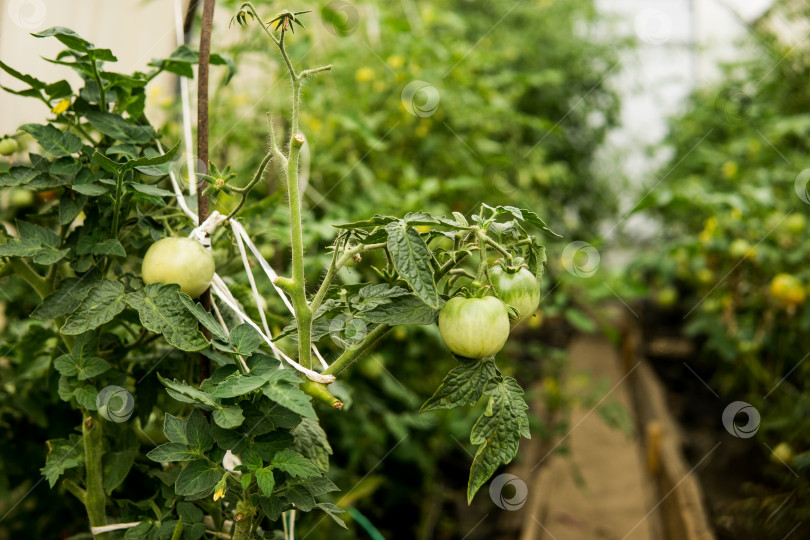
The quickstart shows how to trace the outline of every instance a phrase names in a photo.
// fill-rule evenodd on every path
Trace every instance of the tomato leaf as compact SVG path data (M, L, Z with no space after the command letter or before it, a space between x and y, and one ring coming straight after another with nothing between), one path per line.
M304 418L301 423L292 430L292 433L295 438L295 442L292 449L302 454L315 464L323 473L328 472L329 468L329 456L334 453L328 441L326 434L317 421L309 418Z
M271 463L272 467L287 473L294 477L305 478L319 477L321 474L317 467L302 455L292 450L284 449L276 453Z
M258 486L264 495L269 497L271 496L275 485L275 481L271 467L263 467L255 471L255 474Z
M177 495L186 496L199 495L204 494L212 490L222 476L222 470L205 459L200 459L191 462L181 471L175 482L175 491Z
M222 341L228 341L228 336L223 329L221 325L217 322L212 314L204 309L199 302L195 302L187 295L182 292L178 294L179 299L199 322L210 332L212 336Z
M226 405L213 411L212 418L217 425L226 429L233 429L243 424L245 419L241 408L237 405Z
M261 387L263 394L280 405L302 416L309 418L316 419L317 417L311 403L311 398L299 388L300 378L291 370L275 370L266 375L267 383Z
M175 380L171 381L162 377L158 374L157 376L159 380L166 388L169 395L178 401L186 403L194 404L206 410L221 408L221 405L209 394L191 386L186 383Z
M200 331L195 318L178 299L179 286L155 283L129 294L126 298L126 304L138 311L141 323L151 332L162 334L168 343L184 351L198 351L207 347L208 342Z
M148 143L151 139L153 135L153 129L149 126L141 126L129 123L120 116L106 112L96 111L90 111L85 114L87 119L93 127L103 134L108 136L120 142L138 145Z
M31 134L34 138L44 150L56 156L69 156L81 150L82 144L81 139L72 133L62 131L52 125L26 124L19 128Z
M342 508L330 503L317 503L316 506L321 510L327 514L333 521L341 527L348 530L348 528L343 520L335 514L346 512Z
M426 304L436 310L439 306L439 299L431 267L431 256L426 244L415 229L409 226L403 221L396 221L385 226L388 236L387 246L399 274L411 287L418 297Z
M236 354L243 355L250 355L258 349L262 341L262 339L258 332L249 324L243 323L232 330L230 334L230 344Z
M266 383L266 379L254 376L245 376L236 374L227 378L223 381L213 390L212 395L218 398L231 398L243 395L258 389Z
M189 452L186 445L180 443L170 442L159 446L150 451L145 456L155 462L173 462L190 461L196 457L193 453Z
M477 491L491 476L501 464L508 464L517 454L520 437L530 438L529 421L526 412L528 406L523 398L524 392L513 377L490 379L485 393L490 396L486 410L473 427L470 438L472 444L479 445L470 472L467 494L468 505Z
M405 296L392 298L389 303L379 305L369 310L360 312L358 316L367 322L394 325L427 325L435 323L439 310L425 304L422 300L411 294Z
M67 319L60 331L66 335L76 335L84 333L110 321L125 308L127 295L124 290L124 286L120 282L109 280L103 280L91 288L87 295Z
M84 462L83 455L83 451L82 438L77 435L71 435L69 439L53 439L48 442L49 451L45 466L40 473L46 478L52 489L60 476L68 469L82 466Z
M458 365L452 369L442 381L432 397L425 402L419 412L443 409L448 409L466 405L473 405L477 403L486 388L489 381L497 375L497 370L493 357L489 356L478 360L460 360Z

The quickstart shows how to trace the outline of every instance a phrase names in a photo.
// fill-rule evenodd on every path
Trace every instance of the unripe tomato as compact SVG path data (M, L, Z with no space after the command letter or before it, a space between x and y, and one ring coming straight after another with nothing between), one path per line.
M527 322L527 326L531 329L535 330L541 327L543 323L543 313L539 308L535 313L533 317L529 318Z
M0 155L7 156L15 153L18 149L18 142L14 139L2 139L0 142Z
M438 323L441 336L451 351L460 356L471 358L480 358L496 354L504 345L509 335L510 327L508 314L504 303L497 298L489 296L482 298L470 298L456 297L449 300L442 308L439 315Z
M532 315L538 307L540 300L540 287L537 278L527 268L521 268L515 272L504 270L500 265L490 268L490 275L492 284L502 301L518 310L518 317L513 321L514 325Z
M200 296L210 286L215 270L215 265L213 257L198 241L188 238L167 237L162 239L150 246L144 258L142 266L142 277L145 284L157 283L176 284L181 285L181 291L193 298Z
M805 300L806 294L800 282L795 276L785 273L780 273L775 276L771 282L770 287L770 292L772 296L776 301L785 306L796 306L802 304Z

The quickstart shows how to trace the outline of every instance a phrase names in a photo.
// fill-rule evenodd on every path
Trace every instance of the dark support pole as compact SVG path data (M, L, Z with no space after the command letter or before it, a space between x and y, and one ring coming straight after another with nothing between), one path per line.
M209 126L208 91L210 46L215 0L204 0L199 51L197 126L197 150L199 173L207 173L207 169L209 150ZM204 222L209 216L209 204L208 197L202 194L206 186L205 181L198 176L197 181L197 191L198 213L200 223ZM210 360L202 354L199 361L200 381L210 377ZM211 310L211 294L209 289L201 297L201 303L206 312ZM210 339L210 334L205 328L201 328L206 337Z

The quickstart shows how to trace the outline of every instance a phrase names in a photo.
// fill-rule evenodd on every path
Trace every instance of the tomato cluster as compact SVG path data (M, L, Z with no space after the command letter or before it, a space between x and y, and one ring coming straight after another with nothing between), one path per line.
M459 296L450 299L440 311L438 322L440 333L446 345L457 355L469 358L480 358L493 355L500 351L507 341L510 331L510 327L530 317L536 310L540 301L540 287L537 278L525 267L513 268L496 265L489 270L493 293L498 296L490 296L467 298ZM511 322L506 305L512 306L516 313Z

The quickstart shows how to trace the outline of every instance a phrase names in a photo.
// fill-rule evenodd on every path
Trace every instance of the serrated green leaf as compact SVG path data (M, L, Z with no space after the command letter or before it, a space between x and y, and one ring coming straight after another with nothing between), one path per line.
M96 111L90 111L85 114L87 119L94 128L103 134L108 136L120 142L138 145L144 144L149 142L153 135L152 127L132 124L128 122L120 116L106 112Z
M249 324L243 323L233 329L230 334L230 342L231 346L237 354L244 355L249 355L256 351L261 344L262 339L258 332Z
M59 219L60 225L65 225L71 223L79 214L83 209L87 201L87 197L80 194L76 196L73 191L65 190L60 199L59 208Z
M81 138L69 132L64 132L60 130L52 125L29 124L25 124L19 128L31 134L38 143L45 151L58 157L65 156L69 156L80 151L82 146Z
M182 292L178 294L179 299L202 325L211 332L212 336L222 341L228 341L228 337L221 325L216 321L214 317L210 312L205 310L199 302L195 302L187 295Z
M439 299L431 267L431 258L429 250L417 231L402 221L396 221L385 226L388 236L387 246L400 277L405 280L420 299L429 306L435 309L439 308Z
M178 301L179 286L154 283L126 296L126 304L138 311L141 323L151 332L162 334L170 344L182 350L191 352L201 350L207 347L208 342L199 330L196 319L186 308L184 304Z
M302 381L290 370L277 370L273 373L268 374L267 379L267 383L261 387L263 394L280 405L296 413L308 418L316 419L317 417L311 403L310 397L306 394L297 385ZM291 376L295 378L295 382L291 381Z
M103 280L92 287L76 309L72 312L61 329L61 333L67 335L77 335L93 329L112 320L116 316L125 308L127 295L124 290L123 284L117 281Z
M323 511L337 524L341 527L348 530L348 528L343 520L335 514L346 512L344 510L333 504L329 503L317 503L317 507Z
M263 465L263 461L259 453L254 449L252 448L248 448L244 451L243 451L240 457L242 462L249 470L254 471L262 467Z
M24 186L41 174L38 170L29 167L21 166L13 166L6 172L0 173L0 187L13 187Z
M227 429L233 429L243 424L245 419L241 408L237 405L226 405L213 411L212 416L215 423L221 427Z
M157 378L166 388L170 396L179 401L186 403L194 404L206 410L216 409L221 407L217 401L209 394L193 387L184 382L175 380L171 381L162 377L158 373Z
M186 421L167 413L164 416L164 433L169 441L174 443L181 444L185 447L188 446L188 439L186 435Z
M99 243L93 246L90 251L93 254L103 256L112 255L120 257L126 257L126 253L121 243L116 239L110 238Z
M202 453L208 452L213 445L213 439L210 432L210 426L207 419L198 409L194 409L185 423L186 435L189 446L196 448Z
M98 409L97 404L98 390L93 386L88 386L90 385L75 389L73 396L81 407L91 411L95 411Z
M470 503L478 489L487 481L500 465L509 463L517 454L520 437L530 438L528 417L526 413L528 407L523 398L524 393L514 378L491 379L486 390L489 400L486 410L473 427L470 438L471 443L479 446L471 467L467 493L468 503Z
M97 164L103 169L115 175L119 175L124 165L115 161L103 154L98 151L95 151L92 157L93 161Z
M181 471L175 482L175 491L177 495L185 496L200 495L211 491L220 479L222 475L222 470L218 467L212 466L206 459L200 459L191 462Z
M334 453L329 443L325 432L317 422L309 418L304 418L301 423L292 430L292 433L295 438L295 442L292 449L300 453L309 459L323 472L328 472L329 468L329 456Z
M398 221L396 217L390 216L375 215L371 219L335 225L333 227L341 229L347 229L370 228L384 226L395 221Z
M82 466L84 462L83 457L83 450L82 439L77 435L71 435L69 439L54 439L49 441L49 451L45 466L40 473L46 477L51 488L53 488L60 476L68 469Z
M436 323L439 310L427 305L412 293L407 296L393 298L387 303L379 305L367 311L359 312L358 317L370 323L396 325L427 325Z
M117 488L121 485L128 474L134 463L135 457L140 453L136 450L130 450L118 452L106 452L103 456L103 486L105 491L109 496Z
M252 447L265 461L271 461L276 453L281 450L290 447L296 441L291 433L281 430L277 430L266 434L255 437Z
M427 400L421 408L420 412L443 409L448 409L477 403L487 386L488 381L497 375L497 369L492 356L476 360L463 360L447 374L431 398Z
M161 445L148 452L145 456L155 462L179 462L188 461L195 459L195 455L187 450L187 446L185 444L173 442L169 442Z
M246 394L259 388L267 382L264 378L256 376L246 376L239 374L234 374L218 384L212 393L213 397L224 398L232 398Z
M284 449L276 453L271 463L272 467L287 473L292 476L304 479L322 476L318 468L302 455L290 449Z
M271 497L275 485L275 481L271 467L265 467L256 470L255 475L258 485L263 494L268 497Z

